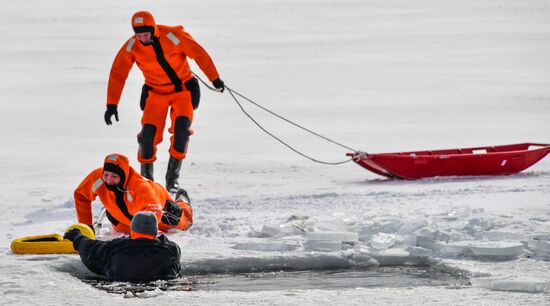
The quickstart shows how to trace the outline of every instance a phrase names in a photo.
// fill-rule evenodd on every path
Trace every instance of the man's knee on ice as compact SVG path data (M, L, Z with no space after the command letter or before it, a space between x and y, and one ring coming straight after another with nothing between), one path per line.
M175 150L181 153L185 153L190 134L189 128L191 123L189 117L181 116L176 118L175 122L174 139L174 143L173 145Z
M141 132L140 143L140 154L142 158L147 159L152 158L154 155L154 140L156 132L156 126L149 124L144 124Z

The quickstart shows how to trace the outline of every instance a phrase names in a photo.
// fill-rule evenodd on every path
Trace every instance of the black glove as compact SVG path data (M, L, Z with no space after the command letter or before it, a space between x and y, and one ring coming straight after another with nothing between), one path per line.
M63 237L64 239L68 239L68 240L72 241L78 236L82 234L80 230L77 228L73 228L65 233Z
M181 218L183 211L181 207L174 202L168 199L165 203L163 214L161 220L162 223L169 225L174 226L178 224Z
M104 118L107 125L111 125L112 124L111 117L114 115L117 122L119 121L117 107L117 105L113 104L107 104L107 109L104 115Z
M218 78L212 82L213 86L217 89L218 89L222 92L224 91L225 87L224 82L219 78Z

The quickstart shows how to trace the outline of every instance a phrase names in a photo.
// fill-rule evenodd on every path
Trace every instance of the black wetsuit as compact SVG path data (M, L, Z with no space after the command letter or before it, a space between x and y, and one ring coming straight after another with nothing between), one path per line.
M181 255L179 246L173 242L168 240L167 236L162 235L153 240L144 238L133 239L127 238L118 238L108 241L93 240L79 233L73 240L73 247L78 251L82 261L91 271L105 277L110 280L117 281L146 282L161 279L170 279L177 278L181 270L180 257Z

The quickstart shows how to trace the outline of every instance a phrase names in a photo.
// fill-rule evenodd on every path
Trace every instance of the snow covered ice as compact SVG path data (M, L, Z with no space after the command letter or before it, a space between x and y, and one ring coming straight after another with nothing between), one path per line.
M188 157L183 163L181 184L189 190L195 211L194 227L187 232L169 234L181 247L185 274L196 274L291 270L372 269L393 266L427 265L454 276L468 278L469 286L354 287L333 289L287 289L245 292L232 290L176 292L156 290L138 298L100 291L78 279L91 276L76 255L14 255L8 248L13 239L25 236L61 232L76 221L72 193L85 174L101 165L105 155L114 151L127 155L135 168L140 115L139 100L142 78L136 67L129 76L119 109L120 121L109 127L102 122L108 74L116 52L131 33L129 18L135 10L151 10L160 24L182 24L210 52L228 86L283 115L335 140L368 152L387 152L549 141L550 88L550 3L546 0L466 0L404 0L168 1L32 1L0 2L2 45L0 49L0 140L0 202L2 206L0 268L1 305L109 305L121 303L166 305L177 299L188 304L364 304L542 305L550 303L550 157L519 174L500 177L438 178L415 181L386 180L350 163L334 167L315 164L289 151L251 124L227 94L217 94L204 89L201 105L195 115ZM345 150L309 136L251 107L250 112L269 129L299 149L323 160L345 160ZM162 181L168 158L167 133L160 147L155 176ZM99 238L108 239L118 236L104 226Z

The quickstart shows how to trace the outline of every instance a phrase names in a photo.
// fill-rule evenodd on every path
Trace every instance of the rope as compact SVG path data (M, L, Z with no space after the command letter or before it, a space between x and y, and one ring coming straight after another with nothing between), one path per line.
M227 86L225 87L228 91L243 113L256 125L263 131L270 136L294 152L310 160L321 164L330 165L338 165L346 163L358 158L358 156L364 156L368 153L359 151L339 143L302 126L270 110L264 107L243 95ZM338 162L330 162L319 160L299 151L281 139L270 132L252 117L244 108L235 95L239 96L248 102L286 122L291 124L307 132L339 146L355 152L357 156ZM221 92L221 90L212 87L195 74L195 77L208 88L213 91Z

